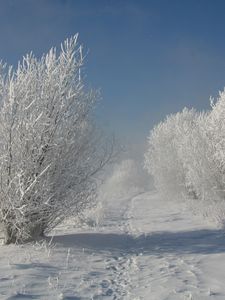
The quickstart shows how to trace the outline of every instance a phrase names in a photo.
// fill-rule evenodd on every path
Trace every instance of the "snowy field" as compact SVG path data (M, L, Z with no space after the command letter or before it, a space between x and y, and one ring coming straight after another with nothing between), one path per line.
M171 202L164 202L155 192L141 194L130 199L122 199L107 205L104 211L104 216L98 227L81 229L60 227L48 241L20 246L10 245L0 247L0 299L25 299L65 299L69 300L108 299L144 299L148 300L205 299L225 299L225 237L224 232L206 223L201 219L192 215L187 209Z

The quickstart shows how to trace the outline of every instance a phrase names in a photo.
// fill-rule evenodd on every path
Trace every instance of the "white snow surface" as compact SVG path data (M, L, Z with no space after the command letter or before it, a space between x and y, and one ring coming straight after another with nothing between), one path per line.
M16 300L39 299L53 300L58 299L76 300L101 299L126 299L133 300L144 299L148 300L205 299L225 299L225 235L223 231L206 223L180 204L164 201L156 192L147 192L128 199L124 198L106 203L102 220L97 227L79 229L64 225L57 229L47 240L34 244L0 246L0 299Z

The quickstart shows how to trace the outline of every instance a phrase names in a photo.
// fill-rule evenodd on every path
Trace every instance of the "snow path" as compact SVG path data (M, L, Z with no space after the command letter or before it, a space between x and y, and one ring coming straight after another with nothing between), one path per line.
M193 216L188 210L172 203L167 203L159 198L157 194L153 194L148 196L152 205L146 205L148 202L143 203L143 196L132 198L133 214L130 221L132 233L136 235L139 246L136 256L136 265L139 270L138 277L133 278L136 282L136 286L133 290L133 299L150 299L159 300L166 299L170 300L183 299L225 299L225 287L224 282L225 268L225 237L224 232L205 224L203 220ZM145 209L141 206L145 204Z
M7 300L43 299L50 300L60 299L75 300L102 300L117 300L121 299L134 300L144 299L149 300L221 299L225 300L225 236L222 231L206 224L203 220L193 216L189 211L178 205L161 200L156 193L145 193L129 199L122 199L108 203L105 210L105 216L100 226L94 229L93 228L76 230L63 228L58 229L52 241L33 244L18 246L13 245L0 247L0 299Z

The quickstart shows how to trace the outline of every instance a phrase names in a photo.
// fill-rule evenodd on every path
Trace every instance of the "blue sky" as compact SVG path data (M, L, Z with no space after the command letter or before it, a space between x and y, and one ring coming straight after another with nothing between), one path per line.
M225 0L154 0L53 0L0 0L0 58L12 65L26 53L32 51L39 56L53 46L57 46L66 38L79 31L80 40L88 54L86 61L85 71L90 87L101 88L103 100L98 108L97 113L103 124L122 139L131 143L143 144L150 128L168 114L181 110L184 106L205 109L209 107L209 96L216 96L225 85Z

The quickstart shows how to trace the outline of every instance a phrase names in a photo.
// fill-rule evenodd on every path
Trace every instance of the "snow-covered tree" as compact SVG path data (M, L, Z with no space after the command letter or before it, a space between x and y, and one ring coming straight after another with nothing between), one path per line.
M220 223L224 224L225 216L225 141L224 143L225 136L224 132L225 128L224 113L225 115L225 91L219 93L219 97L215 103L212 102L211 111L206 114L203 114L201 119L199 121L197 129L192 137L189 137L189 142L186 148L186 152L189 153L189 177L195 186L195 189L201 202L201 209L204 214Z
M111 155L111 146L105 142L102 134L95 126L92 113L99 93L85 89L81 74L83 62L82 47L78 45L77 40L78 36L76 35L63 43L59 53L53 48L39 59L35 58L33 54L26 55L18 65L16 70L1 63L0 70L0 224L5 233L5 239L6 243L29 240L40 236L53 228L69 216L77 214L94 201L96 187L95 176L109 160Z
M193 110L189 110L185 109L181 112L167 117L165 121L157 125L151 132L148 141L148 150L145 156L145 166L150 174L154 177L156 188L165 195L170 198L182 198L189 201L192 205L192 207L210 219L215 221L220 224L224 225L225 221L225 123L224 119L225 111L225 90L219 94L217 101L211 103L211 110L206 112L197 113Z
M217 170L218 175L218 179L220 183L218 182L217 190L223 193L222 199L223 197L225 200L225 149L225 118L224 120L225 112L225 90L219 93L219 97L215 103L212 100L212 109L207 119L207 135L208 139L211 143L210 144L212 154L212 158L214 165Z
M183 158L183 151L186 143L186 139L194 129L196 123L197 113L193 110L189 110L185 108L182 112L168 116L166 120L156 125L150 133L148 140L148 150L145 155L145 167L153 177L155 186L163 195L167 197L180 198L184 195L189 194L193 194L194 192L192 185L187 182L187 167L184 163Z

